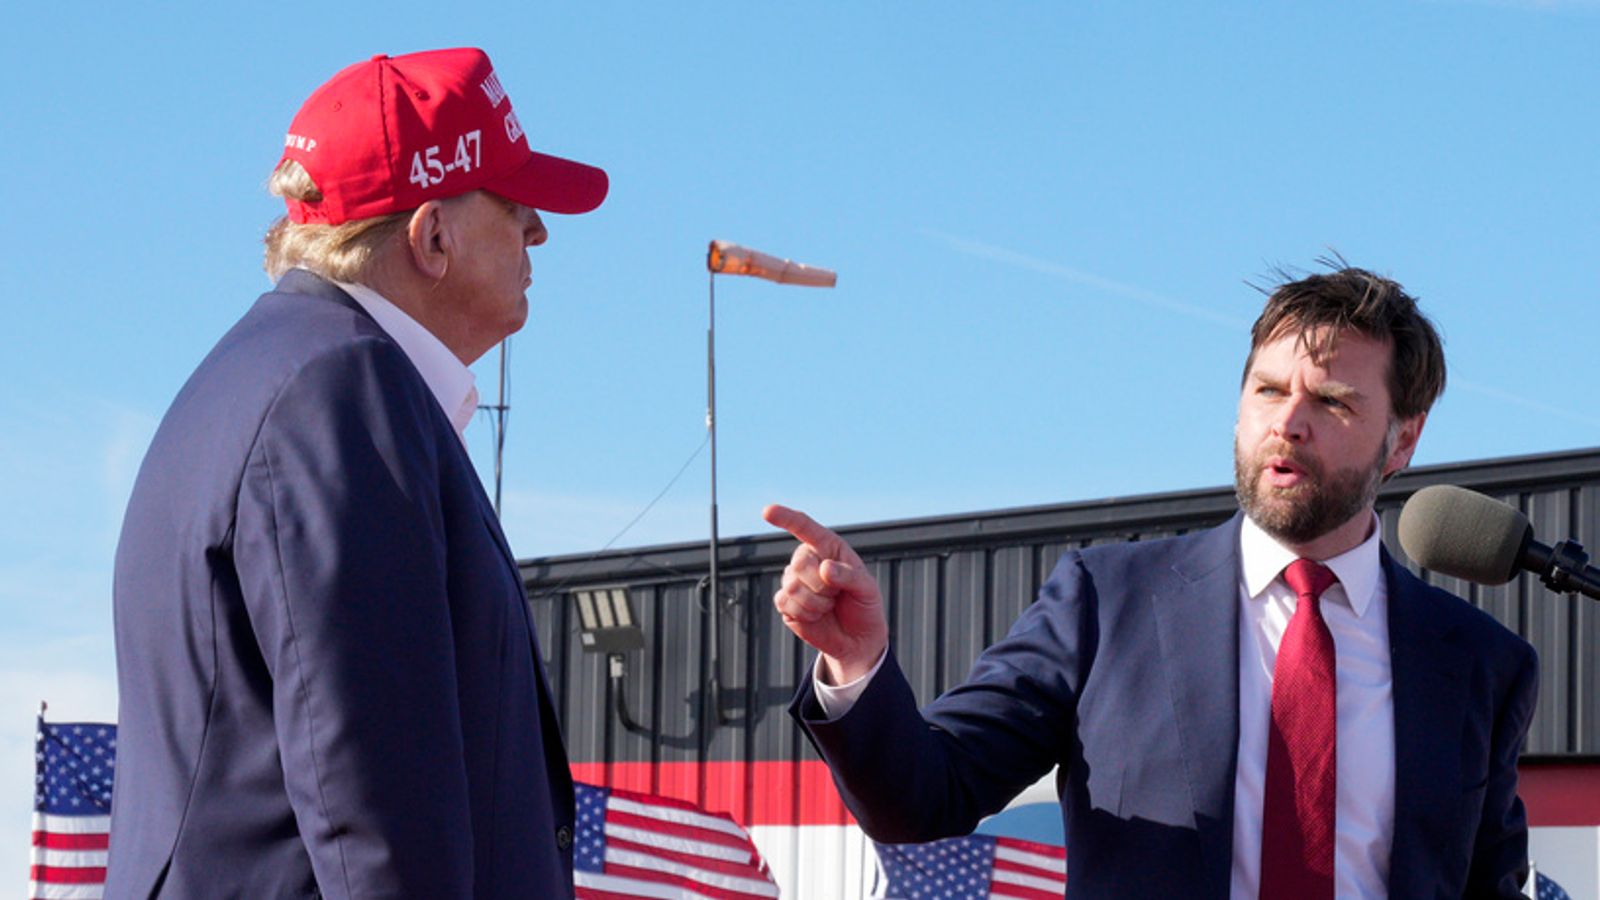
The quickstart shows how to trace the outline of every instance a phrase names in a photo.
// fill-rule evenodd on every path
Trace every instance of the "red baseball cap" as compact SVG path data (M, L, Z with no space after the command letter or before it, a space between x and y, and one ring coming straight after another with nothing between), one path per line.
M295 160L306 170L323 195L319 202L287 200L289 218L296 223L334 224L415 209L425 202L483 189L535 209L570 214L587 212L599 206L608 192L608 175L599 168L533 151L485 52L473 47L392 56L380 55L342 70L310 96L291 123L282 160Z

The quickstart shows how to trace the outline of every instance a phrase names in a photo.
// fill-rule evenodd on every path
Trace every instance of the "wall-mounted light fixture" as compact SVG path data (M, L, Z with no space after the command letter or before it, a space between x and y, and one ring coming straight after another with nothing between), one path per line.
M599 587L572 592L578 615L580 645L585 652L606 653L615 709L624 728L630 731L649 734L649 730L634 721L628 711L623 683L626 672L626 653L644 649L644 635L633 610L628 589L624 587Z
M573 595L578 611L580 630L580 642L584 651L618 655L644 648L644 636L632 609L628 590L623 587L607 587L575 591Z

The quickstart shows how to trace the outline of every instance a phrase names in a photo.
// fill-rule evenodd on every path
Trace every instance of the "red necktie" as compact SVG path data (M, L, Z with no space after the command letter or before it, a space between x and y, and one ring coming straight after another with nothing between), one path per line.
M1298 597L1296 608L1278 649L1274 672L1262 832L1260 899L1267 900L1333 899L1336 796L1336 668L1333 638L1320 612L1319 596L1338 579L1327 567L1309 560L1299 559L1287 566L1283 578Z

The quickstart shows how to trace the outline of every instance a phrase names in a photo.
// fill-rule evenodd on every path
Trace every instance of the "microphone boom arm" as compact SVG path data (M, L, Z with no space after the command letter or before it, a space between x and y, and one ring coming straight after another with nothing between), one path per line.
M1600 600L1600 571L1588 565L1588 556L1581 544L1569 539L1558 543L1553 547L1547 547L1536 541L1530 540L1524 551L1524 559L1529 568L1537 574L1546 587L1560 593L1581 593L1593 599Z

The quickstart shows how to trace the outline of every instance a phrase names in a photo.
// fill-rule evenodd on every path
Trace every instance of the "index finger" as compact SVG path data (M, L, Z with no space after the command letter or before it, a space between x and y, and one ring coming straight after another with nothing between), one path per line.
M786 531L801 541L815 547L824 558L840 558L844 543L834 532L818 523L803 512L778 504L770 504L763 509L762 516L768 523Z

